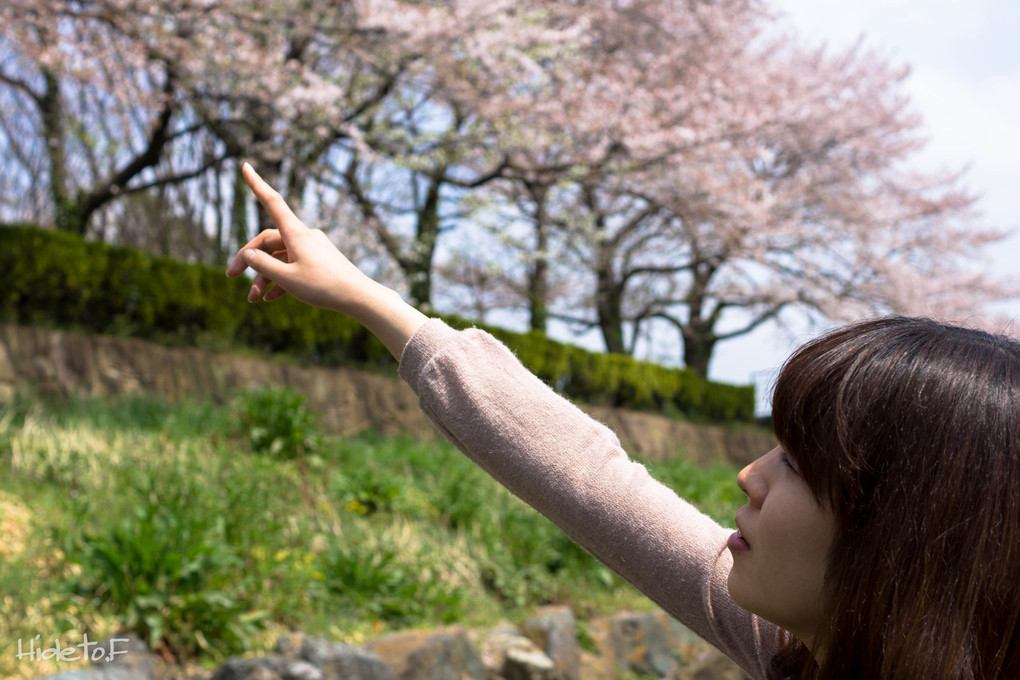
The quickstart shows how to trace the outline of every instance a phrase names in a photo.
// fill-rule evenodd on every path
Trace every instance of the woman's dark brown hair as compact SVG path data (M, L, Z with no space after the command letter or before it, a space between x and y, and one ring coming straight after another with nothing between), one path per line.
M778 442L788 451L815 497L832 511L837 527L826 572L824 622L816 637L826 651L818 666L802 643L790 642L773 659L772 677L955 680L1020 679L1020 344L1003 337L923 319L893 317L863 322L838 329L802 347L785 365L774 388L773 421Z

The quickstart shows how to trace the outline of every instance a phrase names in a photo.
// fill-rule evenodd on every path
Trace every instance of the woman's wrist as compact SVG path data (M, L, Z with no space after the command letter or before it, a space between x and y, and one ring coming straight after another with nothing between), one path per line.
M427 316L403 300L397 292L374 281L374 284L359 303L349 312L341 310L357 321L378 338L395 358L399 360L405 345L419 328L428 320Z

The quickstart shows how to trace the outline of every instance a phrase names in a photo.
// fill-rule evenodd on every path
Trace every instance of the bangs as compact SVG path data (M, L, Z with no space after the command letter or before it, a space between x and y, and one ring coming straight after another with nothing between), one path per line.
M861 471L871 465L861 453L862 443L870 438L868 433L889 410L882 405L894 397L895 385L901 384L902 354L896 351L894 337L908 331L903 322L918 322L892 316L842 327L805 344L792 355L781 370L774 390L772 418L775 437L796 464L803 478L819 502L831 506L838 498L842 503L860 493Z
M783 365L774 390L772 418L775 436L793 460L818 501L847 506L868 498L877 477L889 473L891 466L908 466L913 458L896 452L914 451L935 457L923 464L943 463L935 452L972 450L991 434L969 431L998 412L1015 412L1017 402L1004 395L1005 374L1017 372L1016 343L976 330L947 326L928 319L886 317L842 327L804 345ZM904 474L917 472L903 467Z
M838 422L836 405L844 388L843 383L852 362L851 357L824 347L821 339L802 347L787 360L780 373L774 389L772 407L773 431L778 442L793 460L800 474L819 503L831 506L831 501L839 496L836 482L839 452L846 448L838 433L846 427Z

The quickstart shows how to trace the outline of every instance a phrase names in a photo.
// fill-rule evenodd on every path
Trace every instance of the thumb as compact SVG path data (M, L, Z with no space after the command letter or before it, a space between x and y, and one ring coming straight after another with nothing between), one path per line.
M248 302L254 302L262 298L268 291L274 280L278 284L287 278L287 263L263 251L250 248L241 252L242 260L257 273L252 282L248 297Z
M264 251L253 248L247 248L242 253L242 257L245 263L259 274L275 280L281 275L285 274L285 268L287 263Z

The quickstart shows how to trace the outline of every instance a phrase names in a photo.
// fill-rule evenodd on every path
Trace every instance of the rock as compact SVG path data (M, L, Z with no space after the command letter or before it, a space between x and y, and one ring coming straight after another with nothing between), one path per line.
M554 661L560 676L565 680L578 680L581 676L581 651L576 632L576 620L571 610L565 606L551 606L540 608L535 617L525 623L523 627L524 634L529 638Z
M397 680L394 673L377 655L358 647L299 635L283 637L277 642L276 650L278 654L310 663L321 671L323 680Z
M0 341L0 404L5 404L12 401L17 391L18 376L13 367L11 358L5 344Z
M744 672L737 664L715 648L703 642L701 651L672 676L670 680L748 680L748 676Z
M46 680L156 680L161 676L157 669L163 670L162 664L158 664L144 641L133 633L124 633L114 635L97 643L85 640L86 647L79 652L80 659L92 662L91 668L60 672L46 676Z
M701 638L694 632L662 610L658 610L653 614L667 635L668 643L675 657L681 665L688 663L707 650L716 650L712 646Z
M41 680L136 680L136 676L126 669L116 668L110 668L106 669L93 669L69 671L62 672L46 676Z
M480 650L487 677L491 679L500 678L504 680L562 680L562 676L559 672L554 661L531 640L512 628L503 627L496 629L480 643Z
M149 649L147 643L134 633L115 634L99 642L93 650L91 657L96 668L109 671L116 670L124 670L138 680L154 680L158 677L156 660Z
M586 680L608 680L617 678L617 664L616 655L612 642L610 620L607 616L588 621L586 629L587 637L595 649L595 652L582 651L580 661L580 676Z
M635 613L627 612L605 619L594 619L589 626L589 634L598 649L602 667L589 669L602 677L606 677L606 673L631 672L662 677L670 675L678 665L676 653L674 632L666 625L658 612Z
M626 668L640 673L662 676L669 675L676 667L677 663L669 633L658 617L656 611L647 613L621 614L612 618L613 641L618 651L617 658L626 660Z
M560 680L561 677L553 661L544 653L533 645L529 648L522 645L508 650L502 672L504 680Z
M773 435L765 431L750 429L738 429L692 423L674 419L664 418L655 414L630 411L608 407L586 406L582 409L590 415L610 428L619 438L623 448L647 461L658 461L682 458L700 465L722 461L741 467L775 446Z
M403 381L366 371L347 368L328 368L257 359L189 347L167 347L137 339L66 332L0 323L0 402L10 400L18 389L27 389L44 396L65 397L73 393L96 396L154 392L171 401L189 397L224 402L241 390L260 385L287 385L308 395L308 406L322 414L322 425L346 435L372 428L389 434L405 432L424 438L437 438L438 432L418 406L417 396Z
M502 669L505 659L506 643L509 638L520 637L521 633L514 625L506 621L502 621L490 630L486 631L473 630L469 634L480 654L486 679L491 680L497 680L501 678Z
M392 669L400 680L484 680L485 674L480 654L470 640L465 630L459 626L430 631L416 631L394 634L379 639L367 645L367 649L377 655Z
M252 658L235 658L216 669L210 680L325 680L322 671L306 661L289 658L278 654Z

